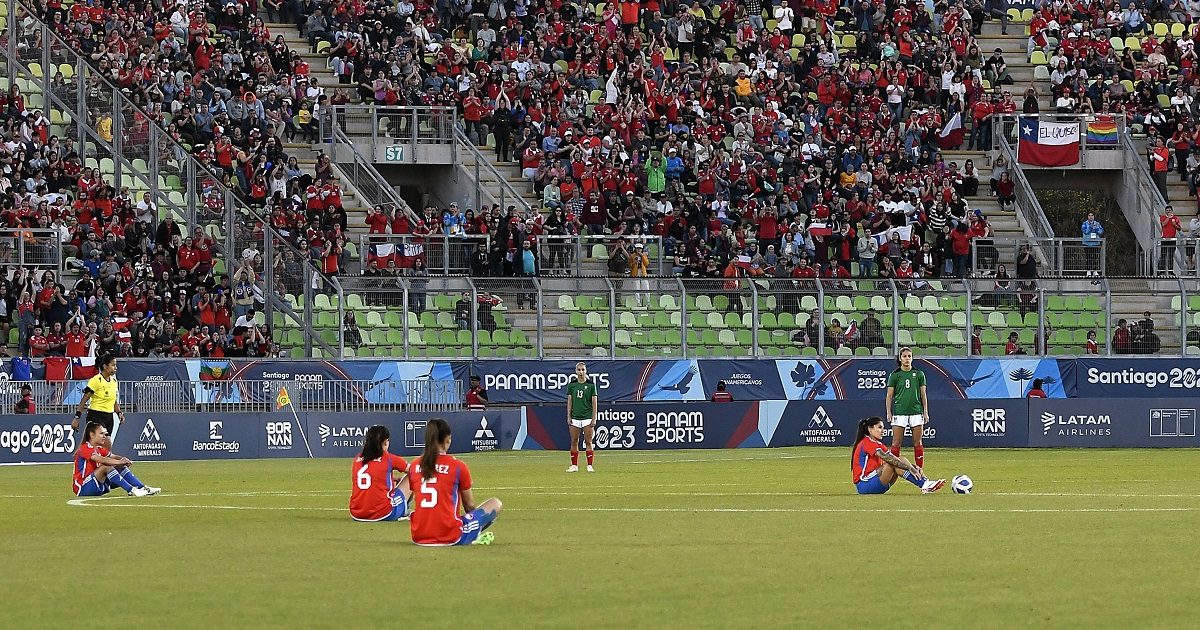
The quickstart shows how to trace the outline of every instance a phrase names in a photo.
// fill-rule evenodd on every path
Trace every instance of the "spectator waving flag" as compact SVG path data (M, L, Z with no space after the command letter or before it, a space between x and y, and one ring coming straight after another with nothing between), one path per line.
M376 244L370 246L368 254L368 262L373 259L378 261L378 266L385 269L388 265L388 262L394 259L396 251L395 245L390 243Z
M1042 121L1036 118L1021 118L1019 124L1018 163L1052 167L1076 165L1079 161L1080 153L1080 131L1078 123L1059 123Z
M956 149L962 145L964 136L961 114L956 112L946 124L941 131L939 135L939 147L943 149Z
M877 233L872 236L879 246L882 247L890 240L893 233L898 234L901 241L907 246L912 239L912 226L902 226L893 228Z

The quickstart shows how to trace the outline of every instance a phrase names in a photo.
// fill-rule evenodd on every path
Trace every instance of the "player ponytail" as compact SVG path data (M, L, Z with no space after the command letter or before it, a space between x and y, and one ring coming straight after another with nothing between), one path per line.
M425 445L420 461L422 476L426 480L432 478L436 473L436 463L443 444L451 437L451 430L449 424L441 418L435 418L428 421L426 426Z
M86 423L82 440L86 443L90 443L92 435L97 430L104 426L99 422L93 420Z
M860 441L864 439L868 434L868 430L877 424L883 424L883 419L878 416L872 416L859 421L855 439L852 447L857 447Z
M364 438L363 447L361 457L363 464L381 458L384 452L383 443L390 439L390 432L385 426L379 425L375 425L368 429Z

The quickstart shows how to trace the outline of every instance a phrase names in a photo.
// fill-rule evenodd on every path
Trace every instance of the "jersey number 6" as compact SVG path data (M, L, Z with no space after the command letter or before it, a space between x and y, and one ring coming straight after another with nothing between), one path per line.
M358 471L356 475L356 484L359 489L366 490L370 488L372 481L367 472L368 468L365 464Z

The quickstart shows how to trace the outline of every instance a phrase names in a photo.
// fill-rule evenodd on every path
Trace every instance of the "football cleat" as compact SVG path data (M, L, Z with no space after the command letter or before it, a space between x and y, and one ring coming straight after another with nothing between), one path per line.
M922 494L929 494L937 491L945 485L945 480L943 479L931 480L933 479L927 479L922 486L921 490Z
M593 466L591 465L587 465L587 472L595 472L595 470Z
M569 473L578 472L579 469L577 465L570 465L565 471Z
M495 537L493 532L489 531L483 531L472 544L475 545L489 545L493 542Z
M129 496L138 497L143 497L148 496L151 494L146 488L142 487L134 488L129 492Z
M144 486L144 489L147 491L148 495L156 495L161 492L161 488L154 487L150 486Z

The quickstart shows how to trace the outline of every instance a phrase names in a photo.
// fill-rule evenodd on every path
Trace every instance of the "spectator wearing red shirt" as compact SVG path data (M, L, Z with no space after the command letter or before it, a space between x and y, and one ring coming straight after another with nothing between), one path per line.
M1098 345L1096 337L1097 337L1095 330L1091 331L1088 331L1086 341L1086 353L1090 355L1094 355L1098 354Z
M1127 320L1121 318L1118 322L1118 328L1113 332L1112 345L1113 352L1117 354L1128 354L1132 353L1132 340L1130 332L1128 328Z
M717 383L716 390L711 396L710 401L722 403L727 402L733 402L734 398L730 393L725 390L727 386L725 381L722 380Z
M14 414L36 414L36 405L32 393L32 387L27 383L22 385L21 390L21 398L15 403L14 410Z
M975 325L972 330L971 341L971 355L976 356L982 355L981 326Z
M950 236L954 258L954 273L956 277L961 278L965 276L968 265L968 259L971 245L966 224L961 222L951 231Z
M1020 346L1018 342L1018 334L1015 332L1011 332L1008 338L1005 350L1005 355L1019 355L1026 354L1024 350Z
M65 337L66 341L66 357L82 357L87 356L88 335L83 332L77 318L71 322L68 332Z
M1173 207L1168 204L1165 208L1164 214L1160 216L1161 233L1162 239L1157 273L1161 275L1173 273L1176 249L1176 239L1179 232L1183 229L1179 217L1174 214Z
M1038 378L1033 380L1029 391L1026 396L1028 398L1047 398L1046 394L1042 388L1044 383L1043 379Z
M29 357L42 357L47 356L49 348L49 343L47 338L43 333L43 329L40 325L34 327L33 332L29 339Z

